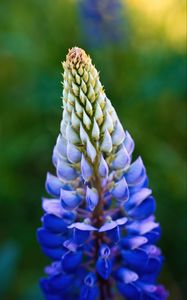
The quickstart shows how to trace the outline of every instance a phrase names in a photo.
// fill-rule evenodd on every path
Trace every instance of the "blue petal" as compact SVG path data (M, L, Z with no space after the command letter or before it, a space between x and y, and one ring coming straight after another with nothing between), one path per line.
M117 287L120 292L125 298L125 299L132 300L141 300L141 292L136 285L132 284L126 284L119 282L117 283Z
M126 137L125 135L124 145L129 155L131 156L132 153L134 149L134 142L131 136L127 130L126 133Z
M112 136L112 141L113 145L116 145L117 146L121 144L125 138L125 133L123 128L119 120L117 120L115 126Z
M46 190L49 194L53 196L58 197L60 196L60 189L63 188L64 184L60 181L58 177L51 175L53 174L47 173L46 183L45 184Z
M73 212L68 211L62 208L61 201L58 199L51 199L43 198L42 201L42 206L45 212L49 214L51 214L60 218L63 218L63 221L68 224L70 224L75 220L76 216L77 215Z
M100 251L100 255L96 263L96 269L97 271L103 279L107 280L110 276L112 271L112 263L109 257L110 257L110 249L107 245L103 244L101 247Z
M52 160L55 167L57 166L57 163L59 159L62 159L66 158L67 146L67 141L63 138L61 134L60 134L57 139L56 144L54 148L53 153Z
M80 162L81 158L81 153L74 144L70 143L71 142L68 142L67 149L67 157L70 162L75 163Z
M138 248L143 245L147 243L148 241L148 239L146 237L142 236L128 236L124 237L121 241L122 246L126 248L134 250L134 249Z
M120 230L119 226L117 226L111 230L108 230L106 233L107 235L113 243L118 243L120 239Z
M62 156L66 156L67 150L67 141L60 133L58 137L57 136L56 146L55 146L59 154L64 155Z
M64 237L50 232L43 228L39 228L37 231L37 237L40 244L45 247L52 248L57 248L62 246L64 241Z
M51 276L52 275L56 275L61 273L62 272L62 268L61 263L60 261L54 261L56 262L52 262L52 264L46 267L45 268L45 272L46 274Z
M111 253L110 249L106 244L102 244L100 248L100 254L102 258L108 258L109 257Z
M93 169L92 168L85 158L83 154L82 155L81 164L81 168L82 176L85 181L89 181L93 173Z
M110 259L106 259L101 257L99 257L96 263L96 269L99 274L102 278L106 280L110 277L112 270L112 263Z
M71 210L72 210L79 206L82 200L82 198L77 192L73 191L69 191L62 189L61 190L60 197L61 203L64 209Z
M61 160L58 160L57 165L57 176L63 179L64 180L70 181L75 179L77 178L77 174L76 170L65 161Z
M144 220L136 221L134 221L126 226L128 233L139 235L144 235L150 232L154 229L158 227L159 225L158 223L154 222L154 220L151 215L150 217Z
M136 282L139 278L138 274L131 270L127 268L122 268L118 269L118 270L116 274L117 278L118 279L123 282L123 283L128 284Z
M126 263L137 272L145 273L149 273L153 272L158 274L158 273L160 270L162 264L162 260L163 260L161 256L157 254L153 255L149 254L149 251L145 248L141 248L133 251L127 250L123 250L122 252L122 256L125 262Z
M71 229L74 228L84 231L97 231L97 228L87 223L87 219L85 219L84 222L78 222L74 223L67 227Z
M76 252L66 252L62 258L62 262L61 260L63 270L66 272L71 272L75 271L77 267L78 267L82 260L83 255L84 254L80 251Z
M89 158L90 158L93 163L96 157L96 153L97 154L95 149L91 142L90 141L88 137L86 144L87 144L86 147L87 154Z
M84 285L82 286L79 300L96 300L96 299L98 295L98 290L95 284L95 275L91 273L89 273L86 277L84 281Z
M120 150L115 154L115 157L113 161L112 162L111 167L115 170L127 168L130 164L130 159L129 155L126 150L124 146L122 146Z
M61 274L59 275L58 275L51 277L49 283L51 288L57 291L63 291L63 292L72 286L73 278L73 276L71 275L67 275Z
M143 201L140 205L134 208L129 211L128 212L128 216L129 216L136 219L144 219L146 218L155 212L156 206L155 199L153 197L149 197Z
M63 248L64 247L54 248L50 248L42 246L42 250L44 254L45 252L45 255L54 260L61 260L61 258L64 254L65 252Z
M43 218L43 224L46 229L55 233L65 233L67 230L67 226L68 226L64 221L63 219L55 216L56 215L50 214L45 214Z
M128 203L125 204L125 207L127 210L133 208L133 206L137 206L141 204L147 197L151 195L152 191L150 189L146 188L141 188L141 189L135 192L136 193L131 193Z
M157 227L153 229L145 234L144 233L144 237L146 237L149 241L150 243L154 243L159 239L161 234L161 230L160 226L157 226Z
M78 223L74 223L67 228L73 229L73 240L75 244L80 245L84 243L89 238L90 234L90 232L95 231L97 231L97 229L91 225L83 222L76 222Z
M99 197L97 190L93 188L89 188L87 185L86 196L86 201L89 209L92 211L94 210L97 204L98 203Z
M123 201L123 202L128 200L129 196L129 192L127 183L124 177L121 178L123 179L121 179L117 182L116 182L114 187L111 192L113 197L121 201Z
M145 168L143 164L142 160L140 157L132 164L131 164L126 174L125 175L126 180L128 184L129 185L133 185L137 184L142 181L142 179L144 176L145 172Z
M56 215L56 216L61 218L63 216L64 212L64 210L61 205L61 201L58 199L51 199L43 198L42 201L42 207L45 212L51 214Z
M100 176L105 178L108 177L108 170L109 172L108 167L106 160L103 158L102 154L101 154L99 166L98 171Z

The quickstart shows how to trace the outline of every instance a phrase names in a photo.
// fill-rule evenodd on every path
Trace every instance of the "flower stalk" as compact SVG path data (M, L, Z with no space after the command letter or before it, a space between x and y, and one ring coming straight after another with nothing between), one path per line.
M124 130L110 101L106 95L97 71L90 58L83 49L76 47L70 49L63 65L64 70L63 79L63 112L59 135L53 151L53 163L56 169L56 176L48 173L46 181L46 190L52 197L43 199L42 205L44 212L42 220L42 227L38 229L37 236L43 252L52 260L52 264L45 269L47 276L39 281L46 300L114 300L116 295L121 294L124 299L133 300L143 299L150 300L165 300L168 294L162 286L157 284L156 280L161 268L163 259L160 249L154 244L160 235L160 225L154 221L155 201L148 186L146 170L140 157L132 163L132 155L134 148L134 142L129 133Z

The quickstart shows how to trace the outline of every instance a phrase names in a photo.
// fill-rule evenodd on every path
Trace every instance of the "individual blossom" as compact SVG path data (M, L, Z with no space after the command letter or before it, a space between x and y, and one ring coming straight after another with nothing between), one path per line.
M134 141L128 132L124 130L110 101L107 97L99 79L99 75L89 56L81 49L76 47L69 50L63 66L64 70L63 79L63 112L60 130L53 152L52 160L56 171L55 175L48 173L46 180L46 190L50 196L42 200L42 206L44 213L42 220L42 227L37 230L37 237L43 252L53 261L45 269L46 276L39 281L46 300L116 300L122 298L128 300L164 300L169 295L162 285L156 282L163 263L163 257L160 249L154 244L160 238L160 225L155 220L155 200L148 185L148 181L145 167L140 156L133 162L132 157L134 146Z

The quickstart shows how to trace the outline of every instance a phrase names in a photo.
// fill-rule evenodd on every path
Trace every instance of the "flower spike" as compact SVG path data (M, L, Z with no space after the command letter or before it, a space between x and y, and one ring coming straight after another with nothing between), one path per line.
M40 280L40 285L46 300L111 300L120 298L119 293L125 300L165 300L169 294L162 285L157 284L157 277L162 267L163 257L160 249L154 244L160 238L160 226L155 220L154 214L156 206L152 191L148 187L148 181L145 167L140 157L132 163L132 156L134 148L134 141L128 132L124 130L110 101L107 97L100 81L99 75L90 58L83 49L76 47L70 49L63 64L64 71L63 108L63 115L60 127L60 132L53 151L52 161L56 169L56 176L48 173L45 186L47 191L51 198L44 198L42 204L44 215L42 219L42 226L37 231L37 238L42 250L53 262L45 268L46 277Z

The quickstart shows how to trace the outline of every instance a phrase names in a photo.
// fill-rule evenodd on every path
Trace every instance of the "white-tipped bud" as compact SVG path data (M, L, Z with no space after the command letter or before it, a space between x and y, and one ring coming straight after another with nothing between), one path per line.
M80 140L78 134L75 132L70 123L68 123L66 130L66 135L67 141L72 142L70 143L76 144L80 143Z
M105 102L105 94L104 93L100 93L97 100L102 110L104 108L105 104L106 100Z
M73 107L69 101L68 100L67 104L66 108L67 106L67 111L71 114Z
M87 83L89 78L88 72L85 70L83 76L84 82Z
M103 114L100 106L98 102L96 103L95 118L99 125L101 125L101 124L103 120Z
M100 130L98 125L94 117L94 123L92 131L92 138L96 139L94 140L99 140L100 136Z
M69 91L68 96L68 100L73 106L76 100L76 97Z
M87 129L89 130L91 127L91 121L89 117L88 116L84 110L83 113L83 122Z
M75 96L78 96L79 94L79 88L73 81L72 84L72 89Z
M81 79L79 75L77 73L75 76L76 83L80 85L81 81Z
M93 113L92 106L89 100L86 98L86 105L85 109L86 107L86 111L91 117Z
M125 133L123 128L119 120L117 120L115 126L114 131L112 135L112 141L113 145L117 146L121 144L124 140L125 136Z
M82 76L84 72L82 65L81 65L78 70L79 75Z
M83 144L87 144L86 143L88 139L88 136L81 123L80 124L80 137Z
M94 88L95 85L95 81L91 73L89 75L89 81Z
M105 119L103 123L102 130L102 132L105 132L106 128L109 132L110 133L112 132L114 128L113 121L109 113L107 111L105 114Z
M81 88L86 95L87 92L87 87L83 79L81 83Z
M85 94L83 92L81 88L80 91L80 95L79 93L80 101L83 103L81 104L85 104L86 98Z
M77 100L75 103L75 108L76 112L79 117L82 117L83 112L83 108L82 107Z
M87 155L88 155L92 162L94 162L95 159L97 154L95 149L91 142L90 141L88 137L86 144Z
M92 85L90 83L88 94L88 99L93 103L95 100L95 93Z
M80 126L80 121L75 112L73 108L71 116L71 120L72 126L76 129L78 129Z
M103 140L101 144L101 149L103 152L110 153L112 150L112 140L110 135L107 129L105 131Z

